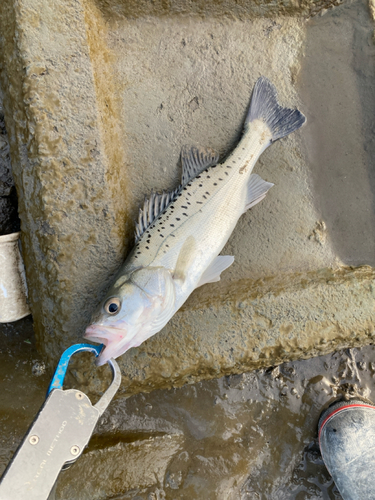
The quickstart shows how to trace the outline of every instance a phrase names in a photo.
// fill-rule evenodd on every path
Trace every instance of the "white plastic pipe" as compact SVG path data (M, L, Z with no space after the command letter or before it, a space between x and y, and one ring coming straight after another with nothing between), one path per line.
M0 236L0 323L4 323L16 321L30 314L30 310L27 301L27 287L24 266L19 246L19 232Z

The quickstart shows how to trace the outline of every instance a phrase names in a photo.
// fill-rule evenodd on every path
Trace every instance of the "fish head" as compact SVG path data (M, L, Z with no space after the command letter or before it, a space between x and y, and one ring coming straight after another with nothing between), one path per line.
M111 358L116 358L132 347L136 347L148 338L158 332L167 322L174 313L175 299L175 290L173 278L169 271L161 267L147 267L135 271L129 275L119 275L94 314L91 323L87 328L84 337L97 343L103 343L106 347L101 353L97 361L98 366L104 364Z

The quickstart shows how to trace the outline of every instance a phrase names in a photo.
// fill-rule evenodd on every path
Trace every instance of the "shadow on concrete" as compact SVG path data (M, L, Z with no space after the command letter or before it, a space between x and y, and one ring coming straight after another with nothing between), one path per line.
M318 211L325 222L336 253L346 265L375 265L375 172L374 163L375 151L374 128L375 106L375 66L374 62L375 46L372 37L374 28L366 2L361 0L340 6L321 17L316 17L309 21L304 57L299 82L299 90L308 118L308 125L304 134L308 160L310 164L314 199Z

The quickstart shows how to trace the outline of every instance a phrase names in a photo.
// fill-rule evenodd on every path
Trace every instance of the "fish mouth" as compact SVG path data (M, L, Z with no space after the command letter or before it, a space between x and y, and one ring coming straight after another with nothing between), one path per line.
M100 366L104 364L112 358L116 358L132 347L131 340L128 339L126 330L117 328L94 324L86 328L84 338L105 345L105 347L101 352L99 356L96 360L96 364Z
M96 325L94 324L87 327L85 331L84 338L88 339L94 342L103 343L106 347L109 343L116 342L121 342L125 338L126 334L126 330L100 325Z

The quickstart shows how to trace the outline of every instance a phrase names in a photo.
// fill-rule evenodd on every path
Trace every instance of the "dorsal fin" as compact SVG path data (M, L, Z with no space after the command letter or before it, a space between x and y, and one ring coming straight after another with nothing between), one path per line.
M161 194L152 192L150 197L145 199L143 207L139 209L139 215L138 220L135 227L135 242L137 242L141 236L145 231L158 217L175 198L180 191L182 186L178 186L177 188L172 191L168 192L163 191Z
M143 207L139 209L139 216L135 228L135 241L136 243L145 231L158 217L175 198L180 191L182 187L208 167L216 164L218 160L218 155L210 148L205 149L196 147L190 147L184 146L181 151L182 171L182 184L174 190L170 192L164 192L160 194L152 192L150 197L145 199Z
M182 173L182 186L186 185L186 184L204 170L209 167L215 165L218 161L219 156L210 148L204 148L183 146L181 151Z

